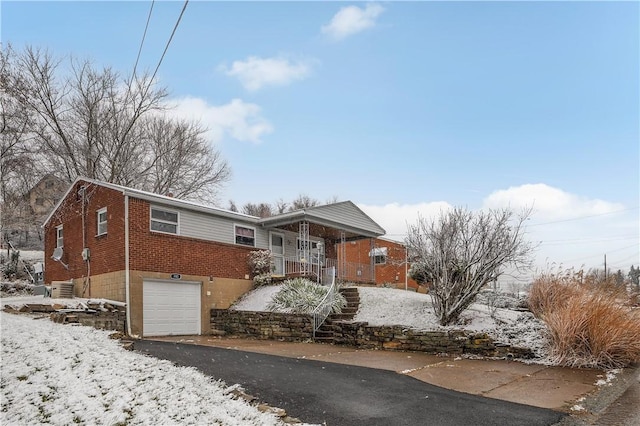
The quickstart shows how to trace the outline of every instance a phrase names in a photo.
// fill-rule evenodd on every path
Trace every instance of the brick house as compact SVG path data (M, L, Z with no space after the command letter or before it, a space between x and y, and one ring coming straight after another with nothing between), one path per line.
M372 282L379 286L385 285L389 285L393 287L405 289L418 289L418 284L412 279L407 276L408 269L410 265L407 261L407 255L406 246L399 242L384 238L373 238L348 241L343 245L339 243L338 250L338 262L340 263L342 258L346 260L347 269L352 265L357 265L370 264L370 267L362 271L356 271L356 275L368 274L370 270L373 275L365 281Z
M44 222L45 244L45 283L73 282L74 296L116 300L127 303L128 332L133 336L206 334L210 331L209 318L211 308L225 309L254 286L246 257L252 250L271 249L275 275L319 277L325 267L336 266L338 277L350 278L338 261L337 247L352 241L364 240L369 241L384 234L384 230L350 201L303 209L266 218L261 218L103 182L80 178L71 185ZM360 270L373 268L369 262L360 266ZM370 270L366 276L374 276L375 272Z

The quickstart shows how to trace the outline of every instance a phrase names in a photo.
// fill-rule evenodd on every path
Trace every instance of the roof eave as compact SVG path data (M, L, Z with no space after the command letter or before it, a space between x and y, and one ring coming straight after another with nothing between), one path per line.
M288 213L285 218L284 215L262 219L263 220L258 221L263 227L268 228L294 224L302 220L306 220L312 223L337 229L367 237L376 238L386 233L381 227L379 230L368 230L357 227L351 226L335 221L333 221L318 217L303 210L300 210L292 213L298 213L294 215Z

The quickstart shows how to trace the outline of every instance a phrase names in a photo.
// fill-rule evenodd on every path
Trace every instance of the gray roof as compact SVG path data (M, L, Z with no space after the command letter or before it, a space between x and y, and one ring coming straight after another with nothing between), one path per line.
M43 225L48 222L78 181L82 181L116 190L128 196L178 208L196 211L215 216L231 218L261 225L266 228L293 224L303 220L320 225L342 230L368 237L377 237L385 234L385 230L376 223L351 201L346 201L303 209L285 213L262 219L258 217L215 207L205 205L190 201L170 197L102 181L79 177L73 182L46 219Z
M368 216L350 200L336 203L312 207L277 215L259 220L258 223L265 227L276 227L296 223L302 220L321 225L343 230L369 237L377 237L385 234L385 230Z

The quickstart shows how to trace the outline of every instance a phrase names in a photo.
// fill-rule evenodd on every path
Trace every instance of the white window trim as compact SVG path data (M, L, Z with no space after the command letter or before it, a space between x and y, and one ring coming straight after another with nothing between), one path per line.
M96 227L97 232L96 236L99 236L106 235L108 231L108 224L107 207L105 207L98 210L97 210L96 215L96 219L97 219L96 223L97 229ZM100 226L101 224L105 224L105 228L104 232L100 232ZM105 215L105 219L104 221L100 221L100 215L104 213Z
M233 232L233 242L234 244L246 247L257 247L257 235L256 228L254 227L242 224L238 224L234 223ZM237 237L236 229L239 227L253 230L253 245L242 244L236 242L236 235Z
M170 235L180 235L180 212L176 210L169 209L164 207L151 205L149 210L150 214L149 219L150 217L149 228L151 232L152 232ZM153 210L156 210L174 214L176 214L176 222L159 219L153 218L152 214ZM152 222L164 223L167 224L176 225L176 231L175 233L156 230L152 229Z
M56 248L63 248L64 246L64 234L63 225L59 225L57 226L56 227ZM62 238L60 238L60 231L62 231ZM62 244L60 244L60 242L62 239Z

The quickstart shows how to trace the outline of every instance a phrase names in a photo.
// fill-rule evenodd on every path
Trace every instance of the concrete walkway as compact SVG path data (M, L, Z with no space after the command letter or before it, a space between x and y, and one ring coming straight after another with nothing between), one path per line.
M571 408L582 398L591 395L599 389L595 383L606 375L600 370L552 367L536 364L527 364L516 361L452 358L414 352L401 352L359 349L345 346L311 343L298 343L236 338L223 338L208 336L182 336L176 337L153 338L153 340L217 347L301 359L305 359L387 370L413 377L424 382L460 392L566 412L571 412Z

